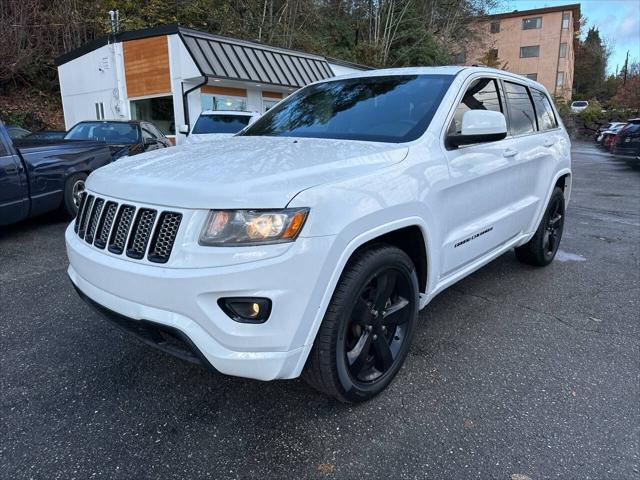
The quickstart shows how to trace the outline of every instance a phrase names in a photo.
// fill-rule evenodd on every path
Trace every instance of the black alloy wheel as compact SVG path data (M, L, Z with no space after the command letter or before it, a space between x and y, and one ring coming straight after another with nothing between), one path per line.
M415 265L405 252L393 246L377 244L355 254L345 267L326 312L303 372L303 378L314 388L343 402L360 402L369 400L387 387L401 368L408 353L417 322L419 291Z
M397 359L402 346L407 337L407 325L412 315L411 296L411 287L409 279L393 268L384 268L376 274L362 290L353 308L346 332L344 348L349 371L354 381L362 383L375 382L389 370Z
M549 213L547 217L547 224L545 230L543 243L545 250L545 254L548 256L554 256L559 246L561 236L564 222L564 203L562 197L555 196L549 206Z
M563 232L565 216L565 199L563 190L559 187L555 187L547 206L546 210L535 234L527 243L514 249L518 260L529 265L540 266L545 266L550 264L554 259L559 247Z

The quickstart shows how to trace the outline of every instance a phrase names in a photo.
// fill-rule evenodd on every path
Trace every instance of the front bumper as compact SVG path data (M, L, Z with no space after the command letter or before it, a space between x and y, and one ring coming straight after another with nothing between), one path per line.
M70 264L68 274L75 287L107 316L125 321L134 331L139 327L160 328L161 332L177 338L187 345L181 352L165 348L156 341L146 342L188 360L209 365L221 373L262 380L293 378L299 375L304 364L308 337L326 290L326 279L332 267L328 257L334 237L299 238L283 251L281 245L277 256L239 264L200 268L169 268L111 256L88 245L75 234L71 224L65 234ZM230 319L217 304L219 297L252 296L271 298L273 306L269 319L263 324L241 324Z

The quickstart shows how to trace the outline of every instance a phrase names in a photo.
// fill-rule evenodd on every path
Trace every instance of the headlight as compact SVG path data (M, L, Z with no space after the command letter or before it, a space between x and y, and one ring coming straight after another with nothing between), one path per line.
M200 245L209 246L239 246L273 244L294 241L300 233L309 212L309 208L294 208L292 209L270 210L212 210L209 214L199 239Z

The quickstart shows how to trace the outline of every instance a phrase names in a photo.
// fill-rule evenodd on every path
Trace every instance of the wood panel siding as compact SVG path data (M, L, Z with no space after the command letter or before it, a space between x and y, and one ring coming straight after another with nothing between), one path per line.
M246 97L247 93L246 89L227 87L223 87L206 85L201 88L201 93L227 96Z
M171 93L170 70L169 65L168 42L166 36L160 36L123 42L126 88L128 97L137 97L167 93Z
M262 97L265 98L281 99L283 98L283 94L279 92L263 91L262 92Z

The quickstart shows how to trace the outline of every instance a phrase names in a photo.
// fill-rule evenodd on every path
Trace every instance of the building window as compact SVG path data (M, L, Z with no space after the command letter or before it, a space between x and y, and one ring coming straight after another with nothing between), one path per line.
M537 81L537 73L528 73L530 74L525 74L525 77L532 80Z
M246 97L244 97L229 95L213 94L201 93L201 104L202 110L212 110L217 111L221 110L240 111L246 111L247 103Z
M499 21L495 21L490 23L490 33L494 34L500 32L500 23Z
M268 98L263 98L262 100L263 108L263 112L265 112L269 110L279 102L279 100Z
M105 118L104 110L104 106L103 102L97 102L99 103L95 103L95 107L96 117L97 120L104 120Z
M559 71L557 72L556 85L558 87L563 87L564 83L564 73L563 71Z
M462 64L466 63L466 52L463 51L463 52L456 53L454 56L454 64Z
M542 17L534 17L532 18L527 18L522 20L522 28L523 30L534 29L540 29L542 25Z
M535 45L537 46L529 46L521 47L520 50L520 58L540 57L539 56L539 52L540 48L539 45Z
M262 97L262 101L263 113L267 111L277 104L283 97L283 94L279 92L266 91L262 91L261 95Z
M130 101L131 113L132 120L140 120L150 122L160 129L166 135L175 135L175 126L173 106L173 100L172 96L166 96L135 100Z
M567 49L567 43L561 43L560 46L559 56L560 58L564 58L566 57Z
M564 30L568 30L569 28L570 16L570 12L563 12L562 21L562 29Z

